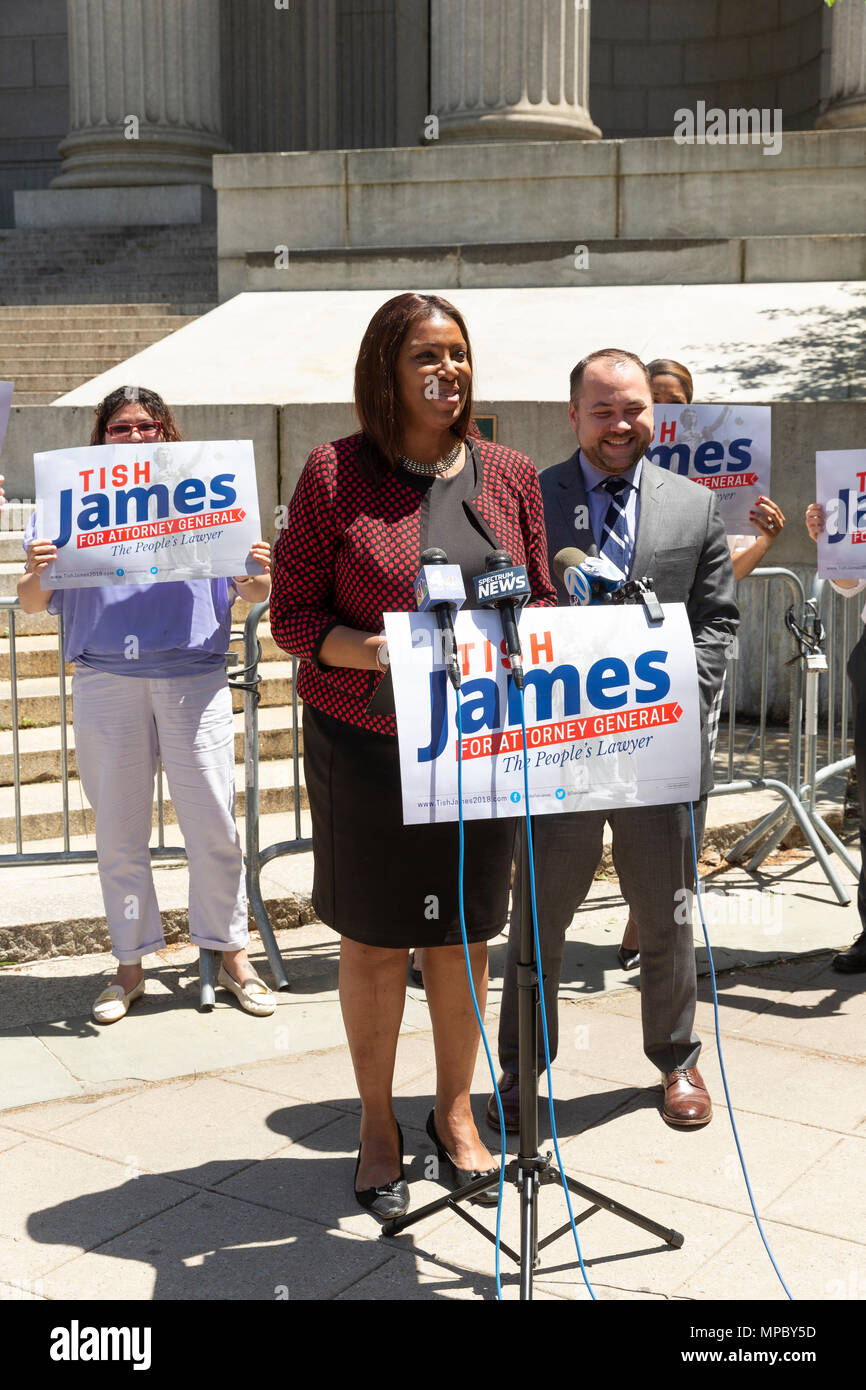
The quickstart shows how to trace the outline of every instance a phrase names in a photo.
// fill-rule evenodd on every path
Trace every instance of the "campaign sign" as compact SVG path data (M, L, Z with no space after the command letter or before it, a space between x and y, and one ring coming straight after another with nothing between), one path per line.
M0 452L2 449L9 418L14 387L14 383L10 381L0 381Z
M761 495L770 496L771 439L771 408L767 406L697 405L658 405L654 406L655 432L646 456L653 462L713 490L718 502L727 535L756 534L749 516Z
M34 455L38 538L51 539L58 548L58 558L42 572L41 587L55 589L167 582L262 572L262 567L246 558L252 544L261 538L252 441L236 440L212 442L149 442L105 445L53 451Z
M525 814L524 766L528 769L531 813L600 810L688 801L699 796L700 768L699 698L693 644L684 604L664 605L664 623L650 626L643 607L523 608L519 628L525 668L525 714L528 752L524 752L519 695L513 683L496 611L460 611L454 619L461 670L463 813L468 820ZM456 694L442 665L440 635L433 614L385 614L397 719L405 824L458 819Z
M858 578L866 576L866 449L816 452L816 498L825 511L825 529L818 541L818 573L821 578Z

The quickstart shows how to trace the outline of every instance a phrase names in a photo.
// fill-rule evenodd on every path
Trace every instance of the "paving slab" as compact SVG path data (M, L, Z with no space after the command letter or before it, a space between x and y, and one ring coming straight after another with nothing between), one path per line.
M211 1163L210 1185L281 1148L283 1141L266 1122L274 1101L267 1094L231 1084L230 1080L207 1077L143 1090L118 1101L108 1117L103 1110L52 1132L54 1141L121 1161L127 1166L154 1173L164 1171L166 1167L186 1167L207 1163L216 1152L227 1156ZM189 1124L189 1114L195 1114L195 1124ZM319 1124L328 1118L324 1109Z
M737 1110L796 1121L828 1132L854 1134L866 1119L866 1070L862 1062L843 1060L831 1055L783 1046L768 1046L747 1038L723 1036L723 1053L728 1083ZM702 1065L708 1084L712 1078L713 1095L723 1099L721 1082L715 1057L712 1064Z
M863 1300L866 1296L866 1246L859 1240L838 1239L762 1217L762 1225L777 1265L792 1295L798 1303L811 1300ZM674 1291L677 1296L696 1300L741 1298L745 1289L749 1301L787 1301L787 1296L773 1268L754 1222L750 1221L699 1270L685 1279ZM758 1326L780 1323L780 1315L758 1314ZM797 1317L795 1304L794 1315L781 1318L786 1323L808 1321ZM797 1341L795 1349L807 1348L810 1343Z
M862 1183L852 1182L851 1175L866 1172L866 1136L841 1138L831 1149L822 1155L773 1202L766 1209L770 1218L842 1238L858 1237L866 1243L863 1218ZM862 1255L866 1261L866 1248Z
M0 1088L0 1107L8 1108L80 1093L81 1087L60 1060L25 1026L0 1032L0 1044L3 1050L3 1073Z
M565 1165L577 1164L593 1186L593 1175L602 1180L614 1176L655 1193L688 1198L716 1211L751 1212L728 1116L710 1067L703 1074L714 1099L714 1121L698 1129L678 1129L667 1126L659 1116L660 1092L645 1092L622 1111L615 1124L591 1130L559 1145ZM737 1110L735 1118L759 1211L764 1211L809 1166L838 1144L838 1136L820 1129Z
M126 1089L104 1093L94 1092L83 1095L78 1100L70 1099L63 1101L32 1104L3 1113L3 1123L7 1128L24 1134L49 1136L55 1131L61 1131L68 1125L119 1103L126 1095L137 1094L139 1088L131 1083Z
M750 1038L830 1052L834 1055L853 1059L862 1058L866 1025L866 991L859 993L834 985L816 986L811 980L805 987L792 991L758 1016L750 1018L742 1025L742 1035ZM828 1044L826 1022L833 1019L832 1039Z
M47 1295L53 1299L102 1300L109 1298L198 1301L249 1300L285 1301L333 1299L393 1256L386 1245L330 1230L301 1218L210 1191L191 1195L181 1212L162 1213L101 1244L100 1249L69 1262L46 1278ZM184 1184L191 1179L188 1173L180 1173Z
M0 1128L0 1151L4 1151L12 1147L25 1141L22 1134L11 1129L4 1128Z
M705 1263L745 1223L742 1215L731 1212L713 1213L713 1221L708 1223L703 1205L652 1192L618 1181L595 1182L580 1176L585 1184L636 1212L684 1234L685 1242L679 1250L631 1223L601 1209L578 1226L582 1254L589 1278L600 1297L606 1297L608 1289L618 1292L667 1294L671 1288ZM452 1213L446 1223L422 1222L395 1238L395 1243L410 1242L416 1258L437 1259L448 1265L487 1275L493 1284L494 1245ZM589 1298L579 1267L573 1236L568 1228L542 1252L536 1279L547 1289L569 1299ZM556 1183L543 1187L538 1206L540 1238L547 1238L569 1222L563 1192ZM501 1237L514 1249L519 1248L519 1198L513 1187L506 1190ZM475 1214L489 1233L495 1232L495 1210L476 1209ZM503 1254L501 1266L506 1286L516 1281L516 1265ZM577 1219L589 1203L574 1195L571 1202Z
M353 1233L366 1238L375 1238L377 1233L375 1219L358 1207L353 1195L353 1176L358 1147L358 1122L356 1116L334 1113L331 1123L325 1124L240 1173L220 1182L219 1191L316 1222L324 1227ZM445 1189L426 1180L430 1145L425 1133L400 1121L405 1143L405 1166L415 1206L444 1194ZM306 1113L314 1107L295 1107ZM445 1212L436 1221L447 1219L449 1214Z
M14 1282L45 1275L84 1250L92 1249L163 1210L173 1209L191 1195L189 1187L165 1177L146 1175L129 1180L123 1164L41 1139L29 1139L2 1154L2 1234L0 1238L0 1277Z

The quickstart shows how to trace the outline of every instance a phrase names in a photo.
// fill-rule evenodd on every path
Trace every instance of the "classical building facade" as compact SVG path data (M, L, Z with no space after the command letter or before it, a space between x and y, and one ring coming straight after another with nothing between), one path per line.
M785 130L866 125L866 7L861 0L838 0L831 12L821 0L519 0L26 0L0 0L0 226L86 220L86 200L63 198L13 200L16 190L128 190L115 204L127 221L191 220L211 214L207 198L188 191L210 187L213 154L418 146L433 135L442 142L587 140L673 135L677 110L698 105L780 110ZM92 202L99 221L107 216L105 199Z

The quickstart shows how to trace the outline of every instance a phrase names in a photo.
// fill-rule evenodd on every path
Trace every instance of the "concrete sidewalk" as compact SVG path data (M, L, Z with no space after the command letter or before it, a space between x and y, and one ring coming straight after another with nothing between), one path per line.
M0 1117L0 1297L50 1299L419 1299L494 1297L493 1248L450 1209L392 1240L352 1200L359 1106L336 994L337 939L316 923L279 934L292 984L271 1020L250 1018L221 990L211 1015L198 1013L195 952L175 946L148 961L148 994L119 1025L101 1029L90 1021L89 1006L113 967L108 955L56 959L3 970L3 1093ZM812 860L797 853L775 859L757 883L738 870L717 874L707 899L719 984L723 1046L738 1128L767 1237L794 1297L833 1300L866 1297L862 1178L866 1156L866 977L831 972L830 951L849 944L859 930L855 906L840 909ZM569 932L561 1007L561 1052L553 1070L562 1161L579 1180L685 1235L679 1251L602 1211L579 1228L588 1274L600 1299L784 1299L752 1219L724 1102L706 977L702 978L697 1024L704 1042L702 1069L716 1104L713 1123L699 1131L671 1131L659 1118L660 1089L641 1051L638 978L619 971L615 957L625 912L615 882L599 881ZM403 1129L414 1208L441 1192L423 1125L434 1093L432 1045L424 993L410 989L397 1062L395 1111ZM543 1252L537 1298L587 1299L569 1232ZM539 1202L542 1236L567 1220L562 1192L550 1185ZM495 1041L503 939L493 944L489 1032ZM514 1188L506 1190L503 1239L518 1243L518 1201ZM474 1079L479 1120L490 1088L483 1053ZM505 1297L516 1298L516 1269L502 1257ZM490 1231L496 1214L471 1208Z

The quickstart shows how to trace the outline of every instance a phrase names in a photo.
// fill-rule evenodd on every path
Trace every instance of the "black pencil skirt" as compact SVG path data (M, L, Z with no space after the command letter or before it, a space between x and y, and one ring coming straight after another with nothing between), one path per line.
M321 920L339 933L365 945L397 948L461 944L458 903L458 823L403 825L397 738L372 733L303 705L304 771L313 824L314 872L313 906ZM514 819L465 821L464 911L469 941L486 941L501 932L506 922L516 823Z

